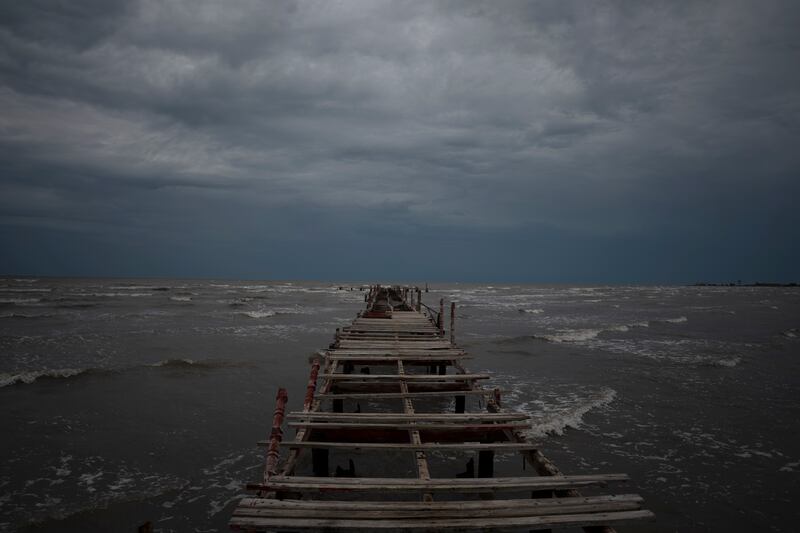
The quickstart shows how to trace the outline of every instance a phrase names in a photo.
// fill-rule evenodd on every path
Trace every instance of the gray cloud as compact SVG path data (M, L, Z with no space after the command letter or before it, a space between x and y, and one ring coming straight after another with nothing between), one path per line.
M436 276L444 272L469 278L690 280L705 276L797 277L798 252L785 251L785 243L797 240L798 146L800 109L799 38L800 7L794 2L347 2L141 2L14 2L0 8L0 217L6 250L28 249L27 259L13 252L0 261L0 270L54 274L35 251L58 241L91 242L92 254L109 249L123 259L133 253L112 237L122 231L132 249L150 242L155 258L131 274L253 275L247 261L269 262L271 274L325 277L331 265L311 265L314 247L336 254L328 239L350 251L336 275ZM370 271L357 249L378 239L437 259L403 266L381 258ZM103 269L77 258L64 263L70 273L119 273L124 259ZM229 251L233 242L281 252L281 257ZM693 252L676 258L660 247L682 243ZM209 260L208 249L235 254L229 263ZM604 275L595 270L598 254L611 258Z

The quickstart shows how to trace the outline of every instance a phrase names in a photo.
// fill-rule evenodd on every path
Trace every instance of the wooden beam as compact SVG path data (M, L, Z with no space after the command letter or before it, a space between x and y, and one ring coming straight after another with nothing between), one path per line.
M449 380L464 381L479 379L489 379L491 375L485 374L460 374L438 375L408 374L398 375L400 374L349 374L332 373L319 376L324 379L348 381L359 381L363 380L370 381L380 380L403 381L445 381Z
M324 400L337 398L354 399L371 399L375 400L392 399L401 399L406 397L415 398L441 398L445 397L450 398L454 395L454 391L432 391L428 392L390 393L365 393L319 394L315 396L319 399ZM461 395L491 396L494 391L484 390L467 390L463 391L456 391Z
M406 422L424 421L431 422L479 422L490 421L501 422L520 420L530 420L529 416L522 413L465 413L461 414L451 413L415 413L411 414L401 413L340 413L318 412L299 412L295 411L288 414L286 418L292 420L318 421L325 420L363 422L385 422L389 421Z
M282 446L290 448L320 448L354 450L414 451L419 450L423 451L427 450L472 451L492 450L505 451L519 451L536 449L535 445L510 442L478 443L461 442L451 443L444 443L432 442L416 444L408 443L357 442L341 442L313 441L297 442L289 441L281 443ZM259 441L258 446L269 446L269 441Z
M449 492L482 492L536 490L553 490L578 487L604 485L610 482L620 482L629 480L627 474L599 474L595 475L514 477L480 478L435 478L428 480L413 478L334 478L323 479L314 477L288 476L274 476L267 482L271 490L306 492L327 491L426 491ZM248 485L249 490L258 489L262 485Z
M388 520L326 519L257 517L235 516L230 523L231 527L246 530L261 528L275 528L283 530L304 530L315 528L327 530L346 529L361 529L368 530L385 529L458 530L476 530L522 528L530 528L541 529L555 527L563 528L568 527L593 526L617 522L648 519L652 519L654 514L649 511L639 510L601 513L584 513L568 515L556 515L504 518L501 522L494 519L455 519L451 518L440 520L433 518L425 520Z
M240 507L255 508L271 508L308 510L365 511L387 510L392 511L478 511L509 508L542 509L555 505L568 506L589 505L616 502L643 503L643 498L636 494L621 494L619 495L607 495L538 499L506 499L446 501L425 502L417 501L354 501L304 500L288 499L280 500L265 498L243 498L240 502Z
M440 502L340 502L299 500L245 499L234 511L234 516L266 516L284 518L322 518L339 519L345 517L361 520L380 520L401 519L422 520L454 518L498 518L623 511L641 509L642 498L636 495L621 496L602 496L586 498L569 498L541 500L500 500Z

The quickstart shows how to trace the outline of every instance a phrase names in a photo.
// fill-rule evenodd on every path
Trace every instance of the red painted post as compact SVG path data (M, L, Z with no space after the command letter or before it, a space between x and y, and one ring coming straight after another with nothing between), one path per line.
M314 398L318 374L320 367L320 362L318 358L315 358L312 363L312 367L309 378L303 408L305 412L308 412L311 408Z
M276 405L273 416L272 430L270 436L270 444L267 451L266 458L266 465L264 475L264 485L268 483L269 478L277 473L277 468L279 457L279 450L283 435L281 427L283 422L288 395L286 389L279 388L276 398Z

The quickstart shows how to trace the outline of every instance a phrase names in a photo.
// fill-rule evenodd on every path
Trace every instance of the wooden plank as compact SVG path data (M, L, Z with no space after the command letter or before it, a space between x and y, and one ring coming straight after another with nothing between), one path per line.
M497 500L444 502L434 506L434 502L422 502L408 506L395 505L407 502L387 502L383 504L369 506L357 504L367 502L341 502L261 499L263 505L247 505L243 503L234 510L234 516L267 516L285 518L321 518L338 519L344 516L354 519L386 520L399 519L424 520L454 518L496 518L624 511L640 509L642 499L635 494L627 497L603 496L591 498L566 498L501 500L502 505L486 505L498 502Z
M398 393L349 393L319 394L315 397L321 400L338 399L371 399L378 400L403 398L407 397L414 398L452 398L455 394L464 395L493 396L494 392L487 390L474 390L473 389L460 391L441 391Z
M330 349L326 354L332 356L365 355L404 355L408 354L415 355L466 355L465 351L458 349L409 349L399 350L379 348L366 348L362 349Z
M462 381L482 379L490 379L490 374L457 374L437 375L415 374L366 374L354 373L350 374L331 373L327 374L321 374L320 378L332 380L351 381L371 381L380 380L403 381Z
M346 422L289 422L288 427L298 428L302 427L316 429L378 429L432 431L430 430L453 431L462 431L466 430L475 431L497 431L507 429L522 429L531 427L530 423L473 424L465 423L453 423L449 424L433 423L409 424L387 423L378 423L362 422L358 423Z
M454 510L458 511L503 509L508 507L536 509L545 508L552 505L569 506L613 502L620 502L643 503L643 498L638 494L620 494L577 497L550 498L530 499L505 499L446 501L423 502L419 501L380 501L302 500L288 499L280 500L268 498L243 498L240 502L239 507L259 508L276 508L316 510L356 511L394 510L399 511L445 511Z
M357 393L374 392L376 393L396 391L398 382L382 381L364 382L366 381L339 381L335 382L329 381L325 383L333 383L335 392L348 393ZM458 392L469 390L469 381L426 382L412 382L407 382L410 392L435 391L447 391Z
M234 516L230 523L232 527L244 529L253 528L273 528L299 530L305 530L311 528L322 528L326 530L345 529L364 529L368 530L385 529L459 530L475 530L521 528L545 529L557 527L576 527L595 526L610 523L654 518L650 511L639 510L602 513L583 513L567 515L556 515L504 518L501 522L494 519L456 519L450 518L442 520L433 519L421 520L376 520L285 518Z
M379 364L383 362L390 364L399 361L419 361L423 362L428 361L451 361L455 359L469 359L471 358L463 355L355 355L345 356L337 355L337 359L344 362L361 361L368 361L374 364Z
M408 422L422 421L435 422L471 422L492 421L501 422L520 420L527 420L531 417L527 414L514 412L502 413L421 413L408 414L402 413L342 413L294 411L285 416L288 420L320 421L329 420L339 421Z
M362 450L404 451L429 450L470 451L482 450L509 451L536 450L536 445L511 442L477 443L462 442L452 443L443 443L433 442L416 444L416 443L346 442L310 441L301 442L291 441L283 441L280 446L290 448L308 448L331 449ZM259 441L258 446L268 446L270 441Z
M268 483L272 490L309 492L324 491L428 491L473 493L480 492L535 490L560 490L568 488L604 485L610 482L623 482L629 479L626 474L598 474L594 475L513 477L483 478L435 478L428 480L413 478L323 478L300 476L273 476ZM251 490L262 484L248 485Z

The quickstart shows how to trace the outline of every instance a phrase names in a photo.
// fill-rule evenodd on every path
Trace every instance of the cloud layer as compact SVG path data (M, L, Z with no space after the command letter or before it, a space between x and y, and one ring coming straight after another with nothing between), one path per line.
M99 1L73 4L48 1L12 2L0 9L0 242L5 250L0 271L41 274L478 279L514 279L528 281L691 281L702 277L799 278L797 243L800 147L800 8L796 2L423 2Z

